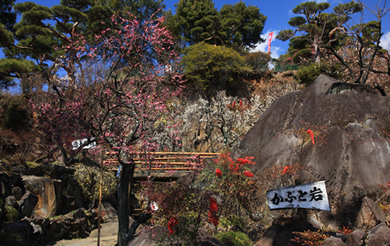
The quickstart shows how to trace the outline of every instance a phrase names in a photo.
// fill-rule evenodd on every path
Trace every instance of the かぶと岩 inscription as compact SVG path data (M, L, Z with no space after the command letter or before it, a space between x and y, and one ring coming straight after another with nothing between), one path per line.
M310 183L294 186L284 187L276 189L268 190L267 193L268 204L270 209L293 208L301 208L316 209L330 211L329 203L327 194L326 190L325 181L319 181L317 182Z

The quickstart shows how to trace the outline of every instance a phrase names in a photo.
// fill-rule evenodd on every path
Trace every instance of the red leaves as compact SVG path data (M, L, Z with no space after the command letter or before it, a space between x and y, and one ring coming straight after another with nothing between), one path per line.
M238 173L238 171L240 167L238 163L237 164L232 162L229 166L230 171L233 173Z
M244 171L243 174L248 177L253 177L253 173L252 173L248 171Z
M314 135L312 131L309 129L308 128L307 133L310 135L313 145L315 145L314 139Z
M239 105L237 107L235 99L232 104L228 104L226 105L229 109L233 109L244 110L247 108L243 108L243 102L241 99L238 101Z
M220 177L222 175L222 171L218 168L217 167L216 172L217 177Z
M285 166L283 170L283 171L282 175L286 174L290 167L289 166Z
M379 189L380 187L385 194L389 189L390 191L390 181L389 183L388 181L386 185L381 185L380 183L379 187Z
M350 235L353 231L354 230L348 227L344 227L344 225L341 230L337 231L340 233L342 233L346 235Z
M218 212L218 206L216 200L212 197L208 200L210 200L210 211L213 212Z
M171 217L169 220L167 225L168 227L169 234L174 234L174 228L173 230L174 226L176 226L178 224L178 220L174 217Z
M208 217L208 222L214 224L215 226L218 225L218 219L217 215L218 209L218 205L215 199L211 197L210 200L210 205Z

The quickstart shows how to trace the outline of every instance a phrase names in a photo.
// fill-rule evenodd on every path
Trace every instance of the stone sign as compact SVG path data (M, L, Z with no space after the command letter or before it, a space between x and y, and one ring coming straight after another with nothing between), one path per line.
M330 211L330 208L326 188L325 181L319 181L300 185L284 187L276 189L268 190L267 195L268 204L270 209L297 208L315 209L320 210Z

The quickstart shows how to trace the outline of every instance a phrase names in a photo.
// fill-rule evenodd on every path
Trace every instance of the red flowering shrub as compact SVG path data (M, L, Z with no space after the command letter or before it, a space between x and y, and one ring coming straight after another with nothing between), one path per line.
M246 157L234 159L231 156L229 152L221 153L211 164L214 168L210 169L204 169L199 177L202 182L208 184L206 189L211 195L214 194L218 195L219 199L219 212L217 209L209 211L209 222L216 225L218 221L216 216L212 215L218 211L218 218L222 218L227 219L233 215L244 216L241 214L248 214L244 211L248 210L249 199L247 191L253 187L253 179L249 180L248 178L255 176L251 173L246 165L251 165L256 164L251 160L255 157ZM210 201L210 206L217 206L211 199ZM210 171L215 169L215 173Z
M145 182L143 195L147 196L149 200L157 203L160 209L153 214L153 220L163 225L167 223L169 234L186 242L192 242L188 245L197 245L198 241L198 230L207 222L215 226L215 231L220 224L225 225L227 221L231 221L231 225L237 222L233 218L248 216L249 203L250 199L248 190L254 188L253 184L249 184L255 180L247 178L254 176L245 165L254 164L253 157L246 157L235 160L231 158L230 153L224 153L218 157L216 161L208 164L212 167L198 170L200 172L194 172L195 176L191 185L174 182L162 184L157 184L153 182ZM218 197L218 204L216 199L213 197ZM200 185L203 189L199 189Z

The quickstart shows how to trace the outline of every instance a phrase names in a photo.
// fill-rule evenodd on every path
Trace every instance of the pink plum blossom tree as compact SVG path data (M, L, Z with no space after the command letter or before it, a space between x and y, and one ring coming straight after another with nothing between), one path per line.
M90 69L88 75L74 69L76 79L84 80L86 86L72 89L71 93L64 93L46 92L44 97L34 98L32 102L36 111L35 115L42 132L54 140L56 145L62 150L67 165L71 164L71 158L86 145L95 140L104 149L110 148L115 151L117 160L122 167L119 177L118 197L119 195L118 214L119 222L118 245L124 245L132 235L128 235L129 221L129 206L128 191L133 181L135 166L132 155L139 146L149 151L158 150L159 144L156 140L156 134L164 135L164 142L171 141L166 146L180 147L176 129L178 125L172 120L175 113L173 105L175 99L182 91L182 76L176 72L175 66L179 58L173 49L173 40L171 35L163 25L163 17L140 22L131 16L127 19L113 16L111 20L112 27L94 35L94 45L87 45L86 37L79 36L77 40L64 48L75 51L75 57L88 58L82 67ZM76 150L72 149L71 140L85 138L90 139Z

